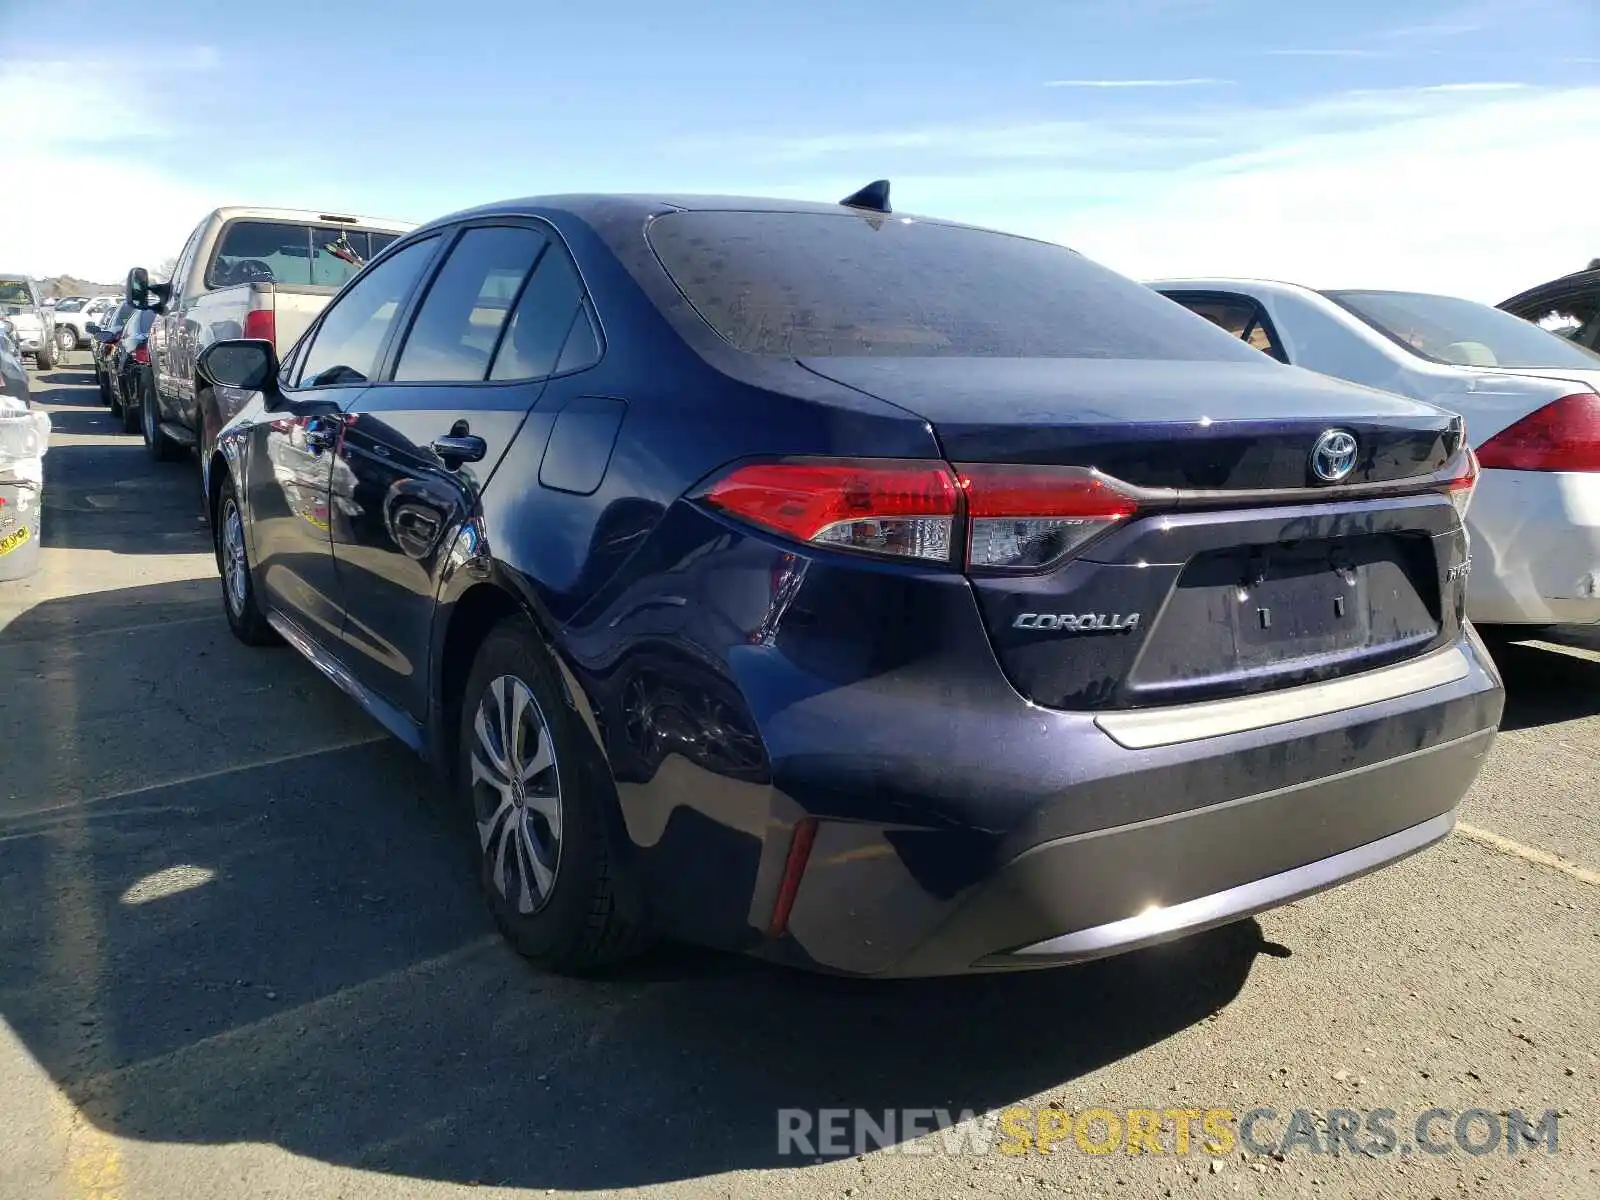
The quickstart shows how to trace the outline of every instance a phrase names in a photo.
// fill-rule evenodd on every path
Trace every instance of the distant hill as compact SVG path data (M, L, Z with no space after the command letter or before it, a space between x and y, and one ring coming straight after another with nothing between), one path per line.
M36 280L42 298L57 298L74 295L82 295L91 296L121 293L125 286L121 283L111 284L95 283L67 275L44 278Z

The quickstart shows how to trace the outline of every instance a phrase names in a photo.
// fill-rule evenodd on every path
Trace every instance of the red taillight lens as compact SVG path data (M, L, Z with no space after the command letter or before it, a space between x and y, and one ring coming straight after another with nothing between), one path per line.
M149 365L151 361L147 343L140 343L133 352L133 361L138 364L143 365Z
M741 467L716 483L705 494L705 501L723 511L802 542L924 560L949 561L958 502L956 482L943 462L903 460L797 460Z
M1098 473L1085 468L972 464L955 466L931 460L850 460L808 459L740 467L710 487L704 495L706 502L729 514L802 542L891 556L964 565L978 570L1031 570L1053 564L1136 511L1139 503ZM966 554L953 552L956 525L961 516L969 518Z
M1600 394L1584 392L1563 397L1530 414L1488 440L1478 449L1477 458L1484 469L1578 472L1600 471Z
M973 569L1026 569L1044 567L1061 559L1137 511L1138 502L1093 470L1077 467L965 464L956 466L969 517L968 564Z
M248 311L245 315L242 331L242 338L266 340L276 345L275 328L275 315L271 309L257 309Z

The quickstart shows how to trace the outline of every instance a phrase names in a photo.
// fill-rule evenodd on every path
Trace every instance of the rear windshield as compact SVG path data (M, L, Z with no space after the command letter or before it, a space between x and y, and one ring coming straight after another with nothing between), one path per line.
M0 280L0 308L14 313L33 306L33 299L27 283L13 280Z
M901 218L823 213L700 211L666 214L649 225L649 242L672 280L711 328L742 352L788 357L853 356L1019 357L1236 361L1261 363L1260 354L1173 302L1060 246L1000 234Z
M1593 369L1600 366L1600 356L1503 310L1459 298L1413 293L1369 291L1333 291L1324 294L1405 348L1430 361L1463 366L1518 368L1558 368Z
M343 227L261 221L237 221L229 224L221 237L206 276L206 286L215 288L254 282L271 282L294 286L341 286L360 269L331 250L342 238L364 263L395 239L399 234L375 233Z

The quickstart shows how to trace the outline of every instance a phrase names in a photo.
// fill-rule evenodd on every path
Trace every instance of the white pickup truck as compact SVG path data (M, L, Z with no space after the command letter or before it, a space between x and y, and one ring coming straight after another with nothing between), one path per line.
M158 314L147 337L154 404L144 403L140 414L146 446L157 459L175 458L185 446L198 450L203 469L218 432L234 414L198 376L195 366L199 353L216 339L265 338L283 356L355 271L415 224L307 211L225 206L212 212L195 228L178 257L170 282L153 284L144 268L136 268L128 275L127 298L135 307L152 309Z

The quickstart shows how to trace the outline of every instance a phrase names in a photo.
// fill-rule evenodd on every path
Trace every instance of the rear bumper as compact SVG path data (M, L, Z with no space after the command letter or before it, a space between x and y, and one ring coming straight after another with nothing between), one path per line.
M896 966L895 974L921 975L1065 965L1124 952L1244 918L1368 873L1429 846L1451 832L1456 804L1473 781L1494 737L1488 730L1392 762L1189 813L1174 819L1106 830L1042 844L1015 858L934 937Z
M1574 473L1485 470L1468 514L1473 570L1468 596L1468 616L1479 624L1586 624L1600 622L1600 473Z
M944 975L1065 965L1135 949L1252 915L1378 869L1438 841L1453 827L1455 810L1481 768L1495 737L1502 704L1499 677L1474 634L1437 655L1458 665L1431 688L1258 727L1129 747L1093 723L1062 743L1060 753L1109 756L1113 774L1055 792L1009 838L963 840L958 835L823 821L790 918L788 939L764 947L775 957L827 970L884 977Z

